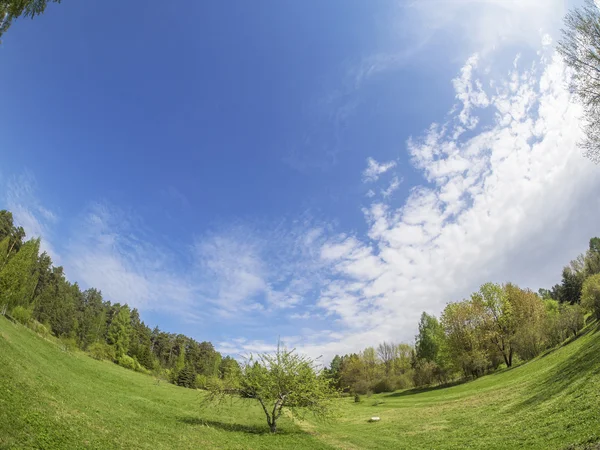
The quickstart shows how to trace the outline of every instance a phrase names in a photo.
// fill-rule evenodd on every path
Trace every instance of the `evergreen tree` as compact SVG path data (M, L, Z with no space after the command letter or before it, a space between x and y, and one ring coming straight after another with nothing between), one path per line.
M78 305L78 315L79 319L78 338L79 344L84 350L93 343L101 340L106 324L106 311L102 300L102 296L101 292L93 288L83 291L80 297L81 300Z
M196 374L192 365L187 363L182 369L178 371L176 379L176 384L183 387L191 388L195 388L196 384L195 380L196 378Z
M131 324L130 311L128 306L119 306L118 311L114 316L109 326L107 336L107 342L115 347L116 355L118 359L127 353L129 346L131 330Z
M0 304L7 305L9 310L17 306L22 306L27 307L32 302L37 281L38 275L36 268L40 241L39 239L32 239L23 245L20 250L7 262L0 272Z

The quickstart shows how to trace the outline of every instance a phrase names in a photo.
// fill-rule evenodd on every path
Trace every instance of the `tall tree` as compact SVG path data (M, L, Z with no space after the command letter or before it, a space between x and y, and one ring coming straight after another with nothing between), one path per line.
M586 253L585 258L585 272L588 277L595 274L600 273L600 238L595 237L590 239L589 248Z
M446 336L446 345L449 357L456 369L462 371L465 376L476 377L482 375L489 366L490 362L482 336L483 316L481 309L481 302L477 303L467 300L454 303L449 303L444 310L441 317L441 322L444 328Z
M391 342L384 342L379 344L377 348L377 354L383 363L385 368L386 375L389 375L391 371L393 363L397 356L397 352L398 348L397 345Z
M53 332L59 336L67 336L74 337L77 326L77 317L76 310L77 306L81 300L80 297L81 293L77 284L71 285L65 277L64 272L62 267L45 267L50 258L41 258L38 262L38 271L40 277L36 287L36 295L34 309L34 315L40 322L49 324Z
M564 20L565 27L562 31L562 38L558 45L558 50L567 65L573 69L573 75L571 79L571 88L575 93L582 104L584 109L585 124L584 128L585 138L581 144L586 156L596 163L600 162L600 11L593 0L586 0L583 7L577 8L568 13Z
M421 316L418 328L419 332L415 339L415 349L417 358L429 361L438 362L438 357L444 337L444 332L443 328L436 317L423 312Z
M564 303L574 304L580 301L582 285L585 278L585 272L583 271L583 267L580 269L576 268L572 265L564 267L562 274L562 281L560 289L560 296L559 300Z
M17 306L29 306L33 299L38 276L37 269L36 271L40 239L32 239L23 245L20 250L6 264L0 272L0 304L7 305L9 310Z
M109 326L107 334L107 342L115 347L116 355L118 359L127 353L129 346L131 330L131 324L130 311L128 305L122 306L118 305L118 311L113 317Z
M485 337L490 340L501 354L507 367L511 367L514 350L513 339L516 332L516 322L513 304L507 292L500 285L492 283L487 283L481 286L480 290L472 295L472 300L474 304L478 304L483 312L482 318L483 322L482 324L485 331Z
M78 332L78 340L81 348L86 349L89 345L102 339L106 325L106 311L104 306L101 292L93 288L90 288L82 293L81 297L81 301L78 306L79 325Z
M582 297L581 302L582 306L592 313L593 317L600 320L600 274L595 274L586 279L583 286L582 293Z

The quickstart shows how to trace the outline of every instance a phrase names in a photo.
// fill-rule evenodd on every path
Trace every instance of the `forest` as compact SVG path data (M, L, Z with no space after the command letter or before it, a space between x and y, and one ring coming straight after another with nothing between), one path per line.
M586 316L600 319L600 238L592 238L585 254L580 255L563 269L561 284L536 292L508 283L503 284L487 283L467 299L448 304L439 318L424 312L421 317L414 343L383 342L357 353L334 357L323 373L338 390L356 395L385 392L415 387L447 384L462 379L470 379L529 360L575 335L584 327ZM42 336L55 336L66 350L79 348L97 359L108 360L129 369L149 374L187 388L205 388L215 384L235 386L242 371L236 358L221 355L210 342L199 342L185 335L169 333L148 327L141 319L137 309L103 299L102 292L92 287L82 291L78 284L67 280L62 267L53 265L51 258L45 251L40 254L40 238L25 240L24 228L14 225L12 213L3 209L0 213L0 313L28 326Z
M543 352L578 334L585 325L586 319L600 319L600 239L596 237L590 240L589 249L563 268L561 282L548 289L542 288L537 292L509 283L502 284L486 283L468 298L461 301L449 303L438 318L423 311L414 344L384 342L375 347L368 347L359 353L334 357L327 371L340 389L359 394L386 392L413 387L448 384L455 381L473 378L532 359Z
M87 352L96 359L110 360L126 368L153 375L179 385L189 387L203 386L210 378L227 378L240 370L237 361L230 357L223 358L210 342L199 342L184 335L164 332L157 327L151 329L141 319L137 309L105 300L99 290L91 288L82 291L77 283L71 283L66 277L62 267L53 265L51 257L45 252L40 253L40 238L26 240L25 229L14 224L12 213L3 209L0 213L0 312L8 317L27 325L43 336L55 336L67 350L78 348Z

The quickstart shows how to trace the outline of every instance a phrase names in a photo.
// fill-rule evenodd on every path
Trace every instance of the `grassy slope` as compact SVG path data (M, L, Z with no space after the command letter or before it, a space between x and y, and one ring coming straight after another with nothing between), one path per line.
M595 325L573 342L549 352L522 366L483 377L475 381L448 388L406 391L372 396L356 404L349 398L337 426L321 430L339 441L347 442L346 448L496 448L500 449L529 448L549 449L576 448L600 449L600 332ZM381 416L379 423L364 423L372 416Z
M219 411L201 409L201 392L174 386L163 382L158 385L152 377L127 370L108 362L96 361L81 353L67 354L52 343L45 341L26 328L12 323L0 316L0 448L95 448L99 449L126 448L166 449L175 448L300 448L331 448L286 419L281 422L281 433L272 436L266 433L266 422L261 413L254 405L226 407Z
M264 417L254 405L228 406L219 411L200 409L201 393L163 383L158 386L153 378L123 369L110 363L95 361L82 354L68 354L24 328L0 317L0 448L332 448L532 448L555 449L600 441L600 333L594 328L569 345L551 352L523 366L455 387L418 392L408 391L373 396L356 405L351 399L344 399L338 420L329 424L294 423L286 418L281 424L281 432L276 435L265 433ZM366 423L372 415L381 416L381 423Z

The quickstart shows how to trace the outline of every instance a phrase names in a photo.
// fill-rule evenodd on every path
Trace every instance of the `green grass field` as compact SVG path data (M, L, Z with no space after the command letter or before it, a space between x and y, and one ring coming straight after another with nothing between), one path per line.
M588 328L581 337L522 366L450 388L400 392L363 397L362 403L354 403L351 398L341 400L336 420L328 423L295 422L287 418L282 420L278 434L269 435L262 412L253 404L232 404L216 410L201 408L202 392L177 387L122 368L111 363L96 361L81 353L67 353L51 342L42 339L26 328L0 317L0 448L37 448L52 449L75 448L201 448L278 448L381 448L400 449L485 448L600 449L600 333L596 327ZM373 414L382 418L377 424L366 422Z

